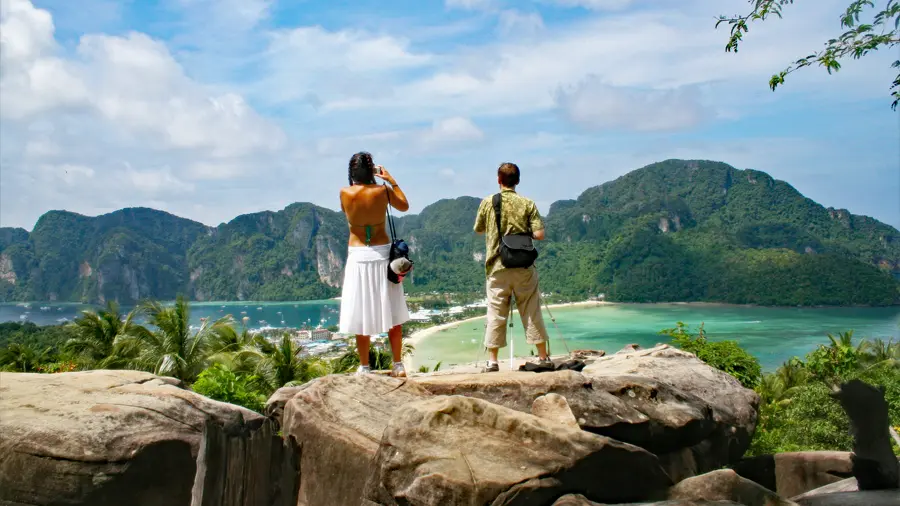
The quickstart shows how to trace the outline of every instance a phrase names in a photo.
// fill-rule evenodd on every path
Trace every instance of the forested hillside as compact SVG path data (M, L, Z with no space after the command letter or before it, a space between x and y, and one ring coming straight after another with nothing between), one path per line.
M900 231L877 220L818 205L787 184L759 171L736 169L721 162L667 160L631 172L615 180L586 190L578 198L554 203L545 219L549 240L540 243L539 266L543 289L576 298L603 293L612 301L711 301L774 305L891 304L897 302L900 273ZM292 300L325 298L339 294L348 233L343 213L299 202L280 211L247 214L214 228L152 209L127 209L94 218L61 211L45 213L31 233L21 229L0 229L0 297L4 300L133 301L148 297L170 299L183 292L196 300ZM480 292L483 288L484 239L471 231L480 196L437 201L418 214L397 217L398 233L411 244L416 268L406 284L407 291Z

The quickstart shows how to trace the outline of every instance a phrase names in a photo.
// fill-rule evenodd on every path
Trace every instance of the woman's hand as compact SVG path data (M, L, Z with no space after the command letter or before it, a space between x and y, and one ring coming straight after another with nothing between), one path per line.
M386 169L380 165L376 165L376 171L375 176L379 178L384 180L392 185L396 185L396 181Z

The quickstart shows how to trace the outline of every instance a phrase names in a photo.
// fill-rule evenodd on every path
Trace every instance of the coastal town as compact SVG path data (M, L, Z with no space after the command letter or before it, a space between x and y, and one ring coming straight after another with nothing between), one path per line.
M287 332L292 334L295 344L301 347L305 356L319 356L325 358L332 358L345 352L356 337L339 333L336 325L325 327L321 321L315 328L305 326L301 328L275 327L267 324L261 327L247 329L252 334L259 334L273 342ZM465 304L456 304L441 308L425 308L420 306L410 314L410 320L403 326L405 338L410 338L418 332L427 328L475 317L482 316L486 313L487 301L483 299ZM372 345L377 348L389 350L387 333L372 336ZM244 317L245 325L248 320Z

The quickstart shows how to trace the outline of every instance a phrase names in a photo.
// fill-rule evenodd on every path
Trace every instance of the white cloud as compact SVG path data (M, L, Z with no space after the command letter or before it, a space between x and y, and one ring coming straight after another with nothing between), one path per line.
M36 8L28 0L0 0L0 32L2 36L0 72L0 160L3 176L2 223L28 224L47 209L60 207L59 201L80 209L103 209L125 198L124 206L157 195L188 195L196 189L191 180L222 180L251 175L260 170L277 170L287 141L282 129L257 113L239 94L205 85L189 77L164 43L136 31L117 36L90 34L81 36L71 54L55 41L53 19L47 11ZM70 195L72 185L79 187L77 196ZM92 180L91 185L77 185L77 181ZM18 199L18 194L33 195L31 199Z
M469 118L459 117L452 117L434 122L431 129L423 132L423 141L429 144L450 144L459 142L478 141L484 138L484 133Z
M543 19L539 13L535 12L525 13L512 9L501 11L498 20L500 32L505 35L526 36L534 35L543 31L544 27Z
M571 90L561 90L558 95L558 102L564 113L571 121L592 130L611 129L623 129L639 131L660 131L677 130L693 127L712 116L701 102L699 92L694 88L685 87L668 90L640 90L610 86L603 83L598 78L589 78Z
M473 10L481 10L486 11L495 8L497 4L497 0L445 0L445 6L450 9Z
M355 30L330 31L318 26L278 31L271 34L270 43L264 57L265 75L261 99L276 103L285 101L301 99L315 105L357 97L376 99L392 92L392 83L387 79L394 73L425 66L430 62L431 56L426 53L414 53L409 50L409 41L401 38Z
M581 7L593 10L619 10L624 9L632 4L634 0L543 0L543 1L565 7Z

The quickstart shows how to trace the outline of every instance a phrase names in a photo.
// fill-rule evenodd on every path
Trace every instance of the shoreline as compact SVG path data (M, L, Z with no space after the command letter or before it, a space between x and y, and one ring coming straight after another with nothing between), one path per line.
M427 338L446 330L454 328L465 323L485 319L487 315L481 315L436 325L417 330L403 340L415 346ZM609 306L617 304L613 302L599 301L581 301L574 302L551 304L546 305L551 309L579 307L594 307ZM513 307L510 314L518 312ZM542 311L545 307L546 306L542 306Z

